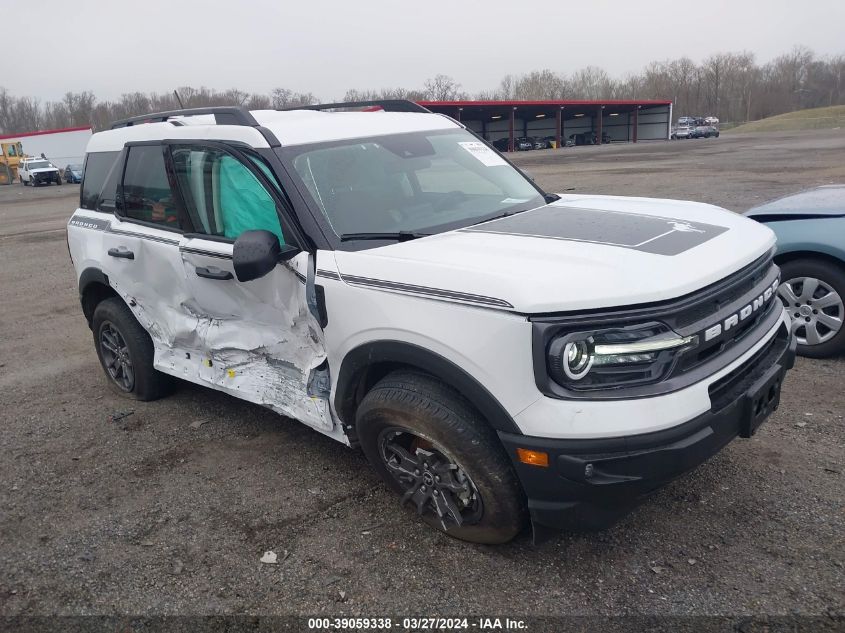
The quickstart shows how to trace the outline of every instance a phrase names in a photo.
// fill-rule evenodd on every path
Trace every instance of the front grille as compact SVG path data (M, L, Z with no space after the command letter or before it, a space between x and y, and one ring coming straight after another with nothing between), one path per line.
M704 342L683 356L678 365L678 371L683 372L691 370L737 344L743 339L771 314L773 310L781 310L781 305L776 296L765 309L759 311L730 330L731 336L719 339L709 344Z
M727 279L712 285L695 294L707 297L699 301L693 300L693 305L684 309L677 314L675 323L677 327L682 328L702 320L716 313L723 307L739 299L750 292L766 277L772 266L772 254L768 253Z

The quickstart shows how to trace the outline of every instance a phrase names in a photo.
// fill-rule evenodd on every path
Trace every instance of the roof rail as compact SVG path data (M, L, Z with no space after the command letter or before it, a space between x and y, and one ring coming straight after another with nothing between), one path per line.
M375 100L344 102L312 105L306 105L291 107L280 108L281 111L300 110L316 110L347 109L363 107L381 108L382 110L390 112L403 112L430 113L431 111L424 107L413 101L401 99L383 99L381 100Z
M144 123L163 122L174 116L183 116L214 115L216 124L221 125L238 125L254 127L259 127L259 124L247 109L237 106L215 106L213 107L204 107L175 110L136 116L116 121L111 124L111 129L126 127Z

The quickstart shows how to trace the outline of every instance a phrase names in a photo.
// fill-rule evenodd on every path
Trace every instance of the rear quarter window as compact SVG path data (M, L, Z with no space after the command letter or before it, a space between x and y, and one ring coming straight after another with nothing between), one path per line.
M119 170L116 164L120 152L104 152L90 153L86 156L83 179L81 187L81 208L92 210L104 210L109 212L113 211Z

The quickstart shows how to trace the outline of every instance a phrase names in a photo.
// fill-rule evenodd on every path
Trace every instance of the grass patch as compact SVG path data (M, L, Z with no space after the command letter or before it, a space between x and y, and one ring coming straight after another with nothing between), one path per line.
M743 124L729 130L729 133L783 131L817 129L830 129L840 127L845 127L845 105L801 110L782 114Z

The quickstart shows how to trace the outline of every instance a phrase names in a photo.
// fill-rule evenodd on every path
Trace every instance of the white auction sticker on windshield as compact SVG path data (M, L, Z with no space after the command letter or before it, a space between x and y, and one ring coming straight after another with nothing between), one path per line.
M482 142L478 141L458 142L463 148L486 166L498 166L507 164L505 160L496 152Z

